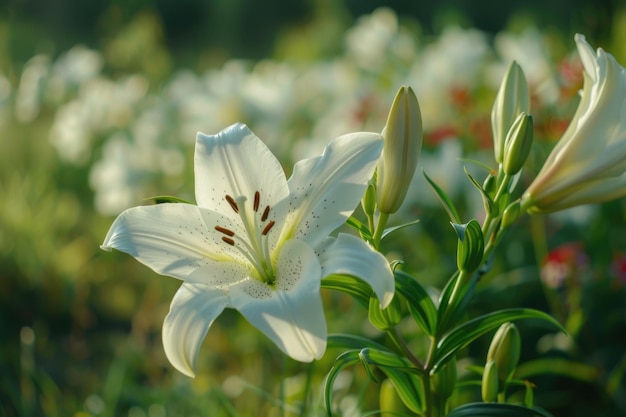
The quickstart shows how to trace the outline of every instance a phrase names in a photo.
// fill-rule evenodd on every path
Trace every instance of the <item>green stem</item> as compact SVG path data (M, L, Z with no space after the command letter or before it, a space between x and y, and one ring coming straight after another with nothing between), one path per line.
M390 338L396 346L407 359L417 367L424 370L424 366L421 362L412 352L407 345L403 337L398 331L396 327L391 328L393 329L388 329L387 333Z
M380 246L380 240L381 242L383 232L389 217L389 213L380 213L378 219L374 233L373 239L375 248L378 249Z

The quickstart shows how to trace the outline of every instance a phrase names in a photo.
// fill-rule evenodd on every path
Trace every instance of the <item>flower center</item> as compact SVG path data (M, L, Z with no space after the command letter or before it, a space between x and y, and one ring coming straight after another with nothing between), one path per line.
M235 198L226 194L225 199L231 208L241 219L246 232L246 236L242 236L236 235L234 231L216 224L215 229L224 235L221 239L224 243L234 247L247 259L258 273L258 279L266 284L273 285L276 279L275 274L270 255L268 239L269 233L275 224L273 220L268 220L270 212L270 206L266 205L264 209L260 211L261 196L259 191L255 191L254 198L252 206L253 212L249 212L249 208L246 204L247 200L246 196L239 196Z

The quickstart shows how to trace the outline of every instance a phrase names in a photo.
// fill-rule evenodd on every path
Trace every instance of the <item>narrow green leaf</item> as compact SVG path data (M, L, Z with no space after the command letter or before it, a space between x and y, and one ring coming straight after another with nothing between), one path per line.
M395 271L396 290L406 301L412 316L427 335L432 336L435 334L437 323L437 308L425 288L412 276L402 271Z
M366 348L360 351L359 356L364 364L373 365L377 366L393 383L399 396L405 405L412 411L419 414L424 410L425 398L425 394L422 379L424 372L422 369L416 367L405 358L387 350L381 350Z
M470 403L456 408L449 413L448 413L446 417L554 417L546 411L535 408L532 409L517 405L496 403Z
M361 359L371 364L382 367L398 369L419 375L425 375L424 370L418 368L405 358L386 349L381 349L365 348L360 351L359 355Z
M356 349L360 350L367 347L381 350L385 350L387 348L383 345L378 343L371 340L371 339L356 335L348 334L329 334L327 338L327 348L335 348Z
M367 225L355 217L351 215L346 222L346 224L352 227L357 231L358 231L361 237L369 242L371 242L373 238L372 233L369 229Z
M538 375L551 374L565 376L577 380L589 382L597 380L600 371L594 367L587 364L563 358L543 358L523 363L518 366L515 375L516 378L525 379Z
M417 224L420 220L418 219L413 221L396 226L390 227L385 229L382 234L381 239L382 240L383 239L390 234L400 229Z
M368 284L361 280L352 276L335 274L322 279L321 286L323 288L341 291L346 293L354 297L356 301L357 301L367 308L369 304L369 301L372 291Z
M439 299L439 303L436 336L441 336L446 333L459 322L464 315L467 307L472 299L479 276L477 273L470 276L464 273L457 271L445 286Z
M157 196L151 197L144 199L145 201L150 200L154 201L156 204L167 203L178 203L193 204L193 203L183 199L177 197L162 195L161 196Z
M464 171L466 175L472 184L480 193L483 200L483 204L485 209L487 213L492 213L494 204L491 198L483 188L481 184L468 172L464 166Z
M425 396L424 387L421 379L414 375L403 370L399 370L394 368L381 367L382 372L392 381L400 398L407 408L421 416L425 408Z
M454 205L451 200L443 190L432 180L428 176L423 170L422 172L425 178L431 186L436 193L448 214L452 223L461 223L460 217Z
M481 161L473 159L465 158L457 158L458 161L463 162L467 162L473 165L483 168L488 172L492 172L495 171L494 169L485 163Z
M473 319L455 328L449 332L439 341L434 357L434 370L442 365L454 355L459 350L465 347L477 338L490 331L495 329L505 322L517 320L534 318L543 320L551 324L559 330L565 332L565 330L559 322L551 316L538 310L522 308L513 308L511 309L501 310L484 315Z
M324 387L324 398L328 417L332 417L332 394L334 381L340 372L346 367L360 362L359 351L357 350L352 350L343 353L337 357L327 376Z

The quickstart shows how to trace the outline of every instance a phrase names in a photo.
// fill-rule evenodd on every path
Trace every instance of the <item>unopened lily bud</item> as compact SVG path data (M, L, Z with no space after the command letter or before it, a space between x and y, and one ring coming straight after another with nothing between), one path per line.
M501 325L494 336L490 345L487 356L487 362L494 361L497 365L500 388L504 389L506 384L513 374L517 366L519 360L521 348L521 341L520 334L516 326L512 323L508 322Z
M361 201L361 203L363 210L368 217L373 217L376 207L376 189L374 183L369 183L367 187L364 195Z
M382 381L379 393L379 399L380 413L381 417L391 417L401 415L407 415L410 411L404 404L393 383L389 378Z
M382 213L390 214L398 210L405 198L407 191L415 172L422 143L422 121L418 101L411 87L402 86L398 92L391 107L385 127L382 133L384 139L383 152L377 166L377 184L376 188L378 209Z
M497 189L496 191L497 186L496 175L495 173L490 173L486 178L483 183L483 189L486 194L492 198L495 196Z
M499 388L497 365L495 361L493 360L487 362L483 373L481 385L481 389L482 399L485 402L494 402L497 400L497 396Z
M491 115L492 129L494 145L494 155L497 162L502 163L504 158L505 146L505 140L508 132L518 115L523 112L530 113L530 94L526 79L520 66L514 60L509 67L502 81L493 106Z
M465 224L452 224L458 237L457 258L457 266L461 271L472 272L476 270L480 265L482 261L484 253L484 237L480 225L476 220L472 219L471 221Z
M385 309L381 308L380 303L376 295L371 295L368 310L368 317L371 323L380 330L387 330L392 328L400 322L402 318L402 307L399 296L394 297L389 305Z
M515 175L521 170L528 157L532 146L533 136L533 121L532 116L525 113L520 113L509 130L505 140L505 146L502 164L503 170L507 175Z
M521 211L519 201L515 201L515 202L506 207L502 215L501 226L502 229L508 228L512 224L518 219Z

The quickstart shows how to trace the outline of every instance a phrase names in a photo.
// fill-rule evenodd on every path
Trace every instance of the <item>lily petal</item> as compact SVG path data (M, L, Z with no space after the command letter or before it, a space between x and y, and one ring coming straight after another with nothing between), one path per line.
M322 356L326 347L327 328L320 293L320 285L321 269L315 253L306 243L296 240L289 240L282 249L277 264L278 274L276 278L277 287L273 290L255 280L251 279L231 289L231 301L233 306L252 324L276 344L284 353L301 362L309 362Z
M198 351L210 327L215 320L229 304L227 293L213 289L205 285L183 283L173 298L169 312L164 321L163 327L162 338L165 354L174 367L187 376L194 377L195 373Z
M329 238L316 248L322 267L322 276L325 277L334 274L341 274L353 276L363 280L370 285L380 301L381 307L385 308L393 299L395 288L395 281L389 264L384 256L370 247L366 242L352 235L340 233L337 238Z
M290 201L291 207L281 239L292 237L305 240L314 247L348 219L358 204L364 193L367 183L372 176L383 145L383 139L380 134L361 132L342 136L330 141L322 155L300 161L294 167L293 173L288 182L289 190L292 195Z
M232 276L239 271L239 263L241 256L228 245L221 241L217 232L208 228L203 217L226 219L217 213L205 213L196 206L182 203L166 203L150 206L141 206L128 209L117 217L107 234L101 247L104 251L114 249L127 253L160 274L184 280L199 268L214 269L214 276Z
M253 199L257 190L260 194L260 203L262 207L274 205L289 194L285 174L279 162L267 147L245 124L237 123L223 130L216 135L206 135L198 132L195 150L195 185L196 201L199 206L214 211L237 217L224 198L227 194L233 197L244 196L249 199Z

